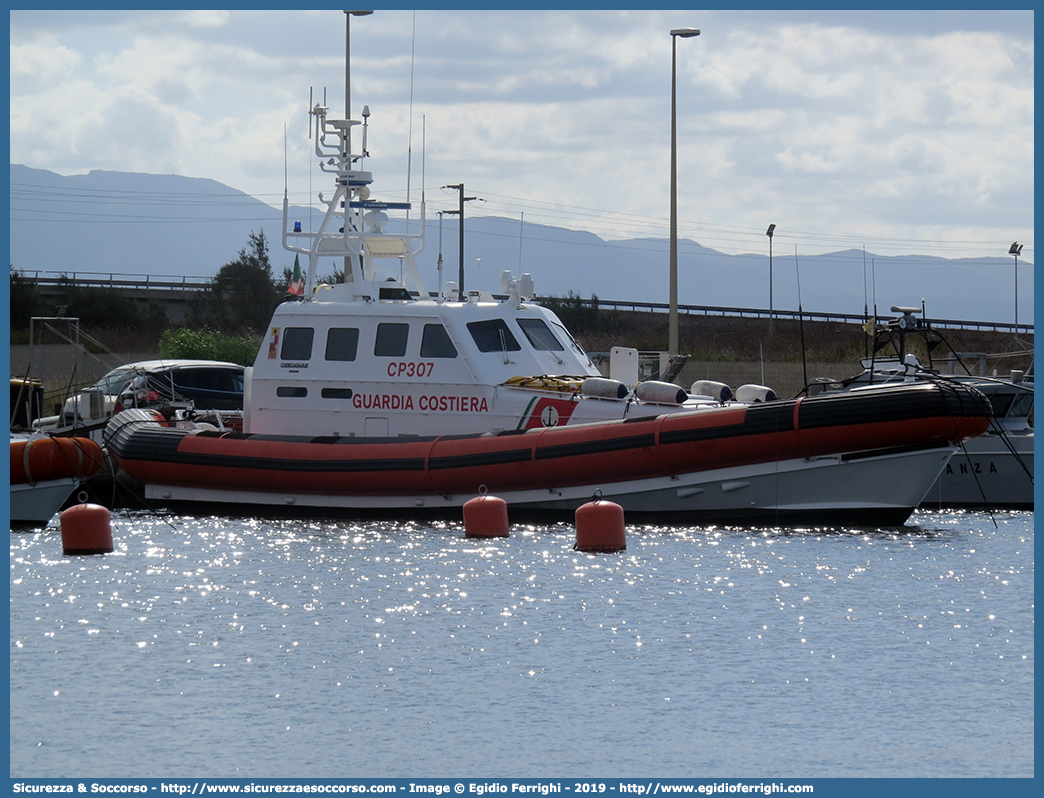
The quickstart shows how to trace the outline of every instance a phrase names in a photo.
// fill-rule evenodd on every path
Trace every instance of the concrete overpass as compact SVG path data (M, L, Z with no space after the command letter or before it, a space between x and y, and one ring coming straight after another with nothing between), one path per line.
M78 289L101 288L114 290L123 296L143 305L148 303L157 304L165 310L168 322L175 325L187 322L192 304L203 297L212 283L213 278L163 275L41 271L19 272L22 277L33 282L48 311L58 315L65 315L58 310L62 300L62 287L70 285Z

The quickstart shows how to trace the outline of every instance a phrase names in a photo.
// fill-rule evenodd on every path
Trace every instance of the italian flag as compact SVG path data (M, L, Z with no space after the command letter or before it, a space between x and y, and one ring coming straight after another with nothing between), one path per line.
M293 295L302 296L303 294L303 279L299 263L299 256L295 254L295 260L292 280L286 292Z

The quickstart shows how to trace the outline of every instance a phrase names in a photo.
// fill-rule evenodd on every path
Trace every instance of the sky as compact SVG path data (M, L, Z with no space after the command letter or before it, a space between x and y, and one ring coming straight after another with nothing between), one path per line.
M384 10L351 19L351 98L355 119L365 104L370 110L367 146L375 199L427 201L427 213L456 208L457 193L441 187L464 182L471 215L493 215L590 231L604 238L667 237L669 231L672 28L695 27L702 35L677 41L678 235L726 253L765 252L767 225L775 223L774 251L810 255L855 247L883 255L1006 256L1013 240L1024 244L1022 259L1033 262L1034 82L1033 11L817 11L449 10ZM286 183L292 203L304 204L330 184L315 168L309 136L308 102L326 102L332 117L344 117L345 15L340 11L44 11L11 11L11 162L70 175L99 169L210 178L278 206Z

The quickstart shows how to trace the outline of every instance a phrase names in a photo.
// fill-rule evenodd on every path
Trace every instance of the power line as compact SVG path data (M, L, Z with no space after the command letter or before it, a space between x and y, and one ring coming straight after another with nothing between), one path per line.
M263 197L282 198L275 194L247 194L239 191L219 192L165 192L75 187L71 188L11 183L11 197L21 204L10 207L12 223L48 222L56 217L77 218L110 224L207 224L235 222L266 222L279 220L278 211L264 201ZM582 230L596 236L617 239L666 237L666 221L658 217L644 216L482 192L488 202L484 213L474 212L473 217L524 212L531 223L575 229L566 225L579 222ZM806 246L836 245L854 249L869 244L880 254L882 249L896 249L944 252L951 256L962 251L1001 249L1010 242L995 240L939 240L834 234L795 230L779 233L779 237ZM679 231L686 239L700 239L700 244L728 255L749 254L753 243L763 239L762 229L680 219ZM190 206L194 208L257 208L259 204L272 210L273 216L252 215L220 218L193 215L180 217L110 214L100 211L81 212L55 210L52 204L59 199L71 204L88 204L93 208L132 204L136 206ZM305 207L312 197L306 192L291 192L292 196L302 198L297 204ZM38 201L47 205L38 209L26 206ZM1022 242L1032 251L1033 240ZM386 191L385 195L394 196L402 192Z

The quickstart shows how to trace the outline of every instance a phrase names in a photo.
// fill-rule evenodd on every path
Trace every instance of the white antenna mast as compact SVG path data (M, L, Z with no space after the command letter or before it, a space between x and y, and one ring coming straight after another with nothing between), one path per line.
M423 208L425 201L425 188L426 146L426 117L422 114L422 188L421 186L422 196L421 203ZM440 293L441 291L441 284L440 286Z
M415 72L415 35L416 11L413 12L413 43L411 47L411 70L409 112L408 137L407 189L406 192L406 201L410 202L411 192L412 156L412 133L413 111L414 76ZM407 211L407 220L409 217L409 211Z
M312 233L312 221L314 206L314 199L312 179L313 173L311 165L309 165L308 170L308 231ZM309 95L309 103L306 115L308 130L308 140L312 141L312 119L311 114L314 107L313 100L313 87L310 86Z

